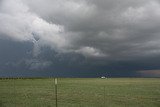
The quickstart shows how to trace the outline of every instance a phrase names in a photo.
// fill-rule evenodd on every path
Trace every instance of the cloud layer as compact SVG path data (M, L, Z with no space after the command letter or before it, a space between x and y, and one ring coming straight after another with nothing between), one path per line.
M0 0L0 39L5 40L10 40L16 42L27 42L33 44L32 56L37 60L33 60L27 62L35 62L35 66L44 65L48 66L51 65L50 60L45 59L44 63L40 63L38 57L42 52L45 47L49 47L53 51L57 53L65 56L69 54L74 57L80 56L84 56L86 58L83 62L85 67L86 62L87 64L96 65L107 66L114 62L119 62L128 61L133 63L146 60L155 57L159 58L160 54L160 0L137 0L139 1L131 0L122 0L124 1L116 0L66 0L10 0Z

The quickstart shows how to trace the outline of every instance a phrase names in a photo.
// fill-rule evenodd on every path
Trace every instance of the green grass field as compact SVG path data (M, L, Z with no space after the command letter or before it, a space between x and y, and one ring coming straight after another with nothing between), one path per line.
M107 79L93 78L59 78L58 81L58 107L160 107L160 79L158 78L111 78ZM50 78L46 79L1 79L0 82L0 107L55 107L55 92L54 79Z

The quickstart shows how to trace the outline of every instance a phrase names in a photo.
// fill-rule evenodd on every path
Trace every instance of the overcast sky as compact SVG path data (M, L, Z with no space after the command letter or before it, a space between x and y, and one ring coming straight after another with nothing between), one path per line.
M112 76L129 76L160 77L160 0L0 0L0 76L57 76L97 77L105 75Z

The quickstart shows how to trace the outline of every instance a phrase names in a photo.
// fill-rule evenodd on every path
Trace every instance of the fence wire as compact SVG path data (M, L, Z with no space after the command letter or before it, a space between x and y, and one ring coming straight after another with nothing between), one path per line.
M106 79L92 78L88 79L74 78L59 78L58 81L57 88L55 87L55 83L54 78L37 78L23 79L25 78L17 79L19 78L14 79L8 78L10 79L2 78L0 80L0 107L159 107L160 105L160 79Z

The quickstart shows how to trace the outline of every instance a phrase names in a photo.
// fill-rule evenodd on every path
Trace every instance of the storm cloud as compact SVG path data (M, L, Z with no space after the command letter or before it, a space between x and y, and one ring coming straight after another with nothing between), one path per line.
M139 1L131 0L75 0L28 0L0 0L0 41L2 46L0 46L0 53L2 50L4 54L0 54L2 58L1 65L6 67L1 67L1 71L5 70L5 68L12 67L20 70L29 71L41 71L43 70L64 72L60 74L66 75L65 73L81 75L79 74L88 75L103 75L108 74L118 76L142 76L146 76L145 70L155 70L160 69L159 63L160 53L160 0L137 0ZM17 45L12 46L12 51L16 51L19 56L14 56L5 48L11 48L10 46L6 47L8 43L13 44L17 44L22 45L23 49L19 49ZM9 57L5 56L6 53L10 55ZM150 72L150 76L155 76L154 75ZM13 60L13 56L18 60Z

